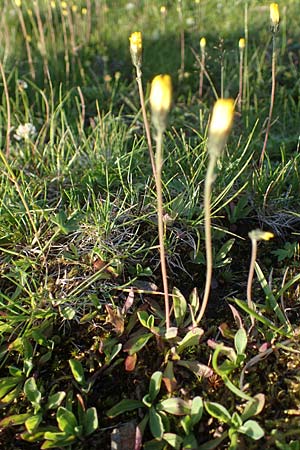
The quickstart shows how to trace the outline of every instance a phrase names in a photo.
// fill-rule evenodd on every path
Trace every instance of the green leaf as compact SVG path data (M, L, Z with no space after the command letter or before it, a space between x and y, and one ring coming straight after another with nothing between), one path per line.
M264 431L261 427L256 421L252 420L247 420L240 428L239 426L238 432L246 435L254 440L258 440L262 438L264 435Z
M141 401L128 399L123 399L118 403L110 409L107 412L107 416L111 418L113 418L125 412L144 407L144 405Z
M185 415L190 414L191 410L191 406L189 402L184 400L180 398L169 398L158 403L156 409L158 410L162 410L166 412L177 416L181 416Z
M27 430L30 434L34 433L37 429L42 420L42 416L41 412L40 414L33 415L25 421L25 426Z
M229 423L231 422L231 416L227 409L223 406L217 403L213 402L205 402L204 404L207 411L211 416L219 420L220 422Z
M178 354L182 353L183 350L191 346L197 345L199 344L199 340L200 338L204 333L203 329L199 328L195 328L191 330L190 330L178 344L176 350Z
M19 383L16 387L3 397L2 398L0 402L0 407L2 407L10 403L16 399L17 399L21 391L22 387Z
M71 320L75 317L76 313L76 310L70 306L66 306L64 307L59 309L60 314L63 318L67 320Z
M247 345L247 334L244 328L239 328L239 329L235 335L234 339L235 347L236 350L238 355L243 355L245 352Z
M157 371L153 373L150 379L149 388L149 394L151 402L153 402L157 396L160 390L163 372Z
M180 327L183 323L185 317L187 306L187 304L185 298L181 292L175 286L173 289L173 297L172 295L173 300L174 312L177 326Z
M287 324L286 319L278 304L274 295L266 280L262 271L258 263L256 261L255 264L255 270L259 281L266 297L266 302L271 310L274 311L281 324L285 325Z
M246 404L244 408L244 410L241 416L242 420L244 421L253 416L257 415L263 410L265 402L265 395L261 393L254 396L253 399L249 400Z
M46 407L46 409L54 409L58 408L61 404L66 395L67 394L63 391L60 391L56 393L49 396L48 401Z
M149 314L145 311L138 311L137 314L139 320L142 325L146 328L148 327L148 322Z
M191 417L191 426L193 427L201 420L203 413L203 407L204 407L202 398L198 396L197 396L193 398L192 402L190 415Z
M98 418L97 411L95 407L92 407L87 409L84 415L84 435L89 435L96 431L98 427Z
M163 439L173 448L176 450L180 450L181 449L181 445L183 441L183 440L180 436L173 433L164 433L163 435Z
M52 448L57 448L64 447L68 446L77 439L75 435L70 435L66 433L57 433L47 432L43 435L46 440L41 447L41 450Z
M42 398L41 393L38 389L36 383L35 379L36 378L32 377L28 379L27 379L24 384L24 392L29 401L31 402L33 406L39 406Z
M56 415L57 423L58 421L58 426L61 431L69 434L70 435L75 434L74 431L75 427L79 426L78 425L75 415L72 412L65 408L60 406L57 411Z
M25 431L20 434L21 439L28 442L32 443L34 442L41 441L44 437L44 431L37 431L33 433L30 433L26 431Z
M68 361L74 378L80 385L84 385L85 386L86 384L83 366L82 366L81 362L75 359L71 359Z
M199 446L196 438L193 432L188 435L184 437L182 448L185 450L189 450L187 449L195 450L199 448Z
M233 428L238 429L241 425L242 427L242 420L240 416L237 412L234 412L231 419L231 424Z
M164 428L162 419L158 412L153 408L155 407L151 407L149 413L149 424L151 432L154 438L162 438L164 432Z
M2 399L7 393L13 389L22 381L22 377L16 376L18 377L5 377L0 379L0 399Z
M13 415L5 417L5 418L0 421L0 427L4 428L10 426L20 425L25 423L27 419L31 417L32 415L32 413L25 413L23 414Z
M142 349L153 336L153 334L151 333L146 333L136 338L135 342L133 343L129 349L129 355L134 355L132 354L136 353Z

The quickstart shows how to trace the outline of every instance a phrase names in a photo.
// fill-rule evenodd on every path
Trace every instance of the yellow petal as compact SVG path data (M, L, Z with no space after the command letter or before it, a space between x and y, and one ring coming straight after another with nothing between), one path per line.
M170 75L157 75L153 80L151 85L150 98L150 102L152 113L168 113L171 107L172 97L172 83Z
M229 133L232 126L234 114L234 99L220 99L216 101L213 109L212 116L209 128L209 135L213 138L226 136Z

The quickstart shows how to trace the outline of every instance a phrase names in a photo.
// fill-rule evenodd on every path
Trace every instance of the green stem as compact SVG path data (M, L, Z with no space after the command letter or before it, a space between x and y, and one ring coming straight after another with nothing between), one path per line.
M247 301L248 307L252 310L254 310L254 305L252 299L252 286L255 267L255 263L257 255L257 240L255 239L251 239L252 246L251 259L249 269L247 285ZM254 325L255 321L254 317L252 316L251 315L251 320L252 326Z
M158 228L159 240L159 250L160 254L161 270L163 286L165 306L166 332L168 332L170 325L170 312L169 301L168 286L167 273L164 240L163 208L162 191L162 181L161 181L163 158L162 157L163 129L157 130L156 143L156 175L155 179L156 183L157 199Z
M273 109L275 97L276 75L276 36L275 31L273 31L272 38L272 44L273 48L272 55L272 85L271 92L270 105L268 118L267 122L266 131L263 147L260 158L259 163L259 168L261 168L264 160L264 157L268 140L269 133L271 124Z
M197 319L197 323L200 322L205 312L208 302L210 291L211 285L213 264L212 251L211 224L211 189L214 179L214 169L216 164L217 158L217 152L211 152L209 158L208 166L205 180L204 193L204 203L205 225L205 237L206 259L206 277L205 288L201 308Z
M239 86L238 105L238 109L240 113L242 109L242 105L243 87L243 71L244 53L244 49L240 49L240 56L239 75Z
M149 152L151 163L154 178L156 178L156 170L154 156L153 150L149 123L148 121L146 112L144 96L142 84L142 72L140 66L136 66L136 70L137 76L136 80L138 85L140 101L144 124L147 141Z

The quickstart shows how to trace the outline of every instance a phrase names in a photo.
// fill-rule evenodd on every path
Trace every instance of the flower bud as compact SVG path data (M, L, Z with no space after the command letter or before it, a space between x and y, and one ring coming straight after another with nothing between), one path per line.
M218 156L222 150L225 144L233 123L234 113L234 99L218 99L215 104L213 110L208 135L209 139L208 144L208 148L210 153L214 153Z
M153 80L151 84L150 98L150 102L152 113L153 122L157 130L164 131L166 124L166 119L171 107L172 97L172 83L170 75L157 75Z
M259 229L255 229L248 233L250 239L253 240L257 241L264 240L269 240L274 237L274 234L270 232L264 231Z
M273 32L276 32L278 29L280 18L279 12L279 8L278 3L271 3L270 6L270 15L271 25Z
M245 38L240 38L239 41L239 48L240 50L244 50L246 43Z
M204 50L206 46L206 38L204 37L203 36L200 40L200 46L201 50Z
M130 51L132 59L133 65L136 66L141 66L142 62L142 33L140 32L136 32L132 33L129 39L130 41Z

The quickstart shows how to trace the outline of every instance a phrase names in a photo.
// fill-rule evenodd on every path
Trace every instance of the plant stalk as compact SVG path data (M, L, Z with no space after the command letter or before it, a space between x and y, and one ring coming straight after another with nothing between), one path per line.
M205 225L205 237L206 259L206 275L205 288L202 302L200 311L197 319L197 323L199 323L203 317L207 306L210 292L211 285L213 264L212 249L211 224L211 188L214 181L214 171L217 159L217 152L211 152L210 154L205 181L204 192L204 203Z
M270 128L271 124L273 109L275 97L276 77L276 35L274 30L272 33L272 45L273 49L272 54L272 85L271 92L270 105L268 118L267 122L266 131L263 147L260 158L259 163L259 168L261 168L264 160L264 157L267 145Z
M157 205L158 223L159 245L161 268L164 296L165 309L166 325L166 332L168 332L170 325L170 311L169 300L168 287L167 272L165 252L164 241L164 234L163 211L162 188L161 174L162 176L162 166L163 162L162 157L163 131L164 130L157 130L156 141L156 174L155 178L157 195Z

